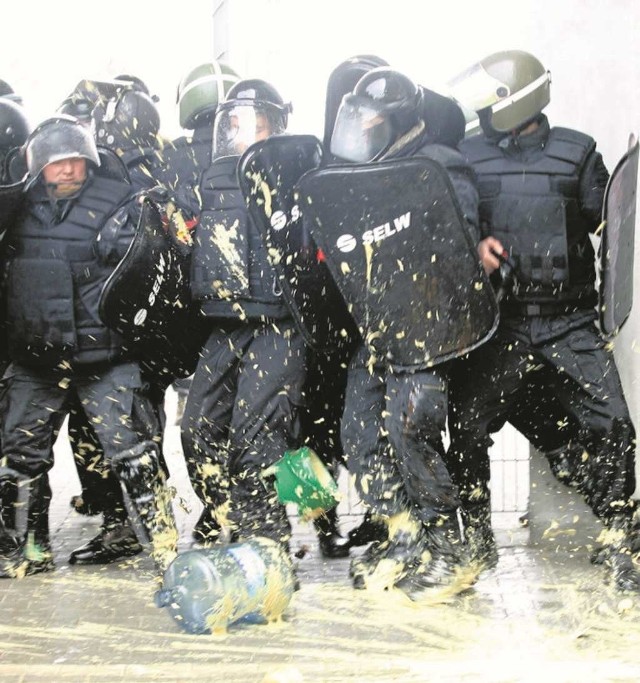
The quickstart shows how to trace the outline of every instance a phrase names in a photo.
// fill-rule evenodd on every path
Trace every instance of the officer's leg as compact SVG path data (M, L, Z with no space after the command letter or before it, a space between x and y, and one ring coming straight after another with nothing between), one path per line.
M196 541L207 543L216 542L226 518L228 503L229 476L227 467L229 430L237 388L237 376L242 350L240 336L242 332L234 327L213 330L201 352L201 356L191 382L181 426L181 437L184 455L191 484L203 507L202 513L194 529L193 535Z
M517 404L512 407L509 413L508 420L533 446L546 457L553 474L563 484L580 488L584 478L584 468L582 460L583 448L579 442L578 425L571 415L563 408L556 395L549 392L549 368L545 366L538 366L528 374L527 386Z
M87 377L78 382L78 392L88 416L94 424L106 456L123 487L129 515L140 543L150 545L152 557L162 571L176 555L178 536L165 475L161 465L158 437L159 428L155 409L143 389L139 366L134 363L125 363L108 369L99 376Z
M586 501L607 527L601 539L605 548L604 556L615 584L619 589L640 591L640 574L633 560L633 539L637 532L634 528L633 516L635 505L631 498L635 488L635 433L612 352L608 350L594 326L572 331L545 349L546 358L558 371L554 388L564 407L580 425L580 439L588 456L588 475L583 486Z
M466 590L475 582L476 576L470 565L470 557L462 536L458 520L459 499L457 489L452 482L443 460L442 436L446 428L447 410L447 380L444 368L428 371L388 375L387 383L389 398L386 422L391 442L408 497L425 530L428 553L413 567L405 578L397 585L414 598L436 589L446 587L449 594Z
M49 533L49 507L51 495L47 473L53 464L53 444L63 421L67 391L58 386L59 378L44 378L26 369L13 366L7 370L3 379L6 389L6 411L2 427L3 459L5 465L1 471L0 497L12 508L7 515L5 528L0 546L0 578L19 578L26 575L50 570L54 568Z
M251 337L250 342L243 346L244 350L230 432L230 449L229 470L231 481L229 519L235 537L240 539L256 535L265 536L279 542L288 550L291 531L285 506L279 502L274 487L262 478L262 471L280 459L286 450L299 447L301 438L299 419L306 362L304 342L299 332L291 323L280 322L277 331L271 326L249 326L245 334Z
M387 437L385 415L388 411L386 375L381 368L369 368L369 352L363 345L357 351L349 366L344 413L341 432L347 458L348 469L353 476L356 489L363 503L370 509L374 519L385 525L384 537L370 545L363 555L352 560L350 570L355 588L388 587L400 581L420 558L426 547L426 536L420 519L414 514L395 455Z
M344 406L344 392L346 384L346 364L348 359L342 354L319 354L307 348L307 370L304 386L304 404L301 414L301 425L305 441L320 457L334 478L343 459L343 451L340 439L340 422ZM350 542L340 534L337 509L333 508L313 521L318 538L320 551L324 558L339 558L348 556Z
M459 489L464 533L474 560L488 567L496 566L498 559L497 547L491 526L490 469L489 448L493 442L490 435L503 427L511 405L517 401L529 371L528 352L519 343L495 337L464 358L452 361L450 378L449 423L450 444L445 455L445 463L454 483Z

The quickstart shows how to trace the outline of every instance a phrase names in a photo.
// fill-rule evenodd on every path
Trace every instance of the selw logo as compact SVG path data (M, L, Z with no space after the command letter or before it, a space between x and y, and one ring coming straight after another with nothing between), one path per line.
M411 221L411 213L410 211L395 218L391 221L385 223L363 233L361 237L362 244L369 244L382 241L410 227ZM337 240L336 245L338 249L344 252L349 252L356 248L357 242L356 238L352 235L348 234L343 234Z

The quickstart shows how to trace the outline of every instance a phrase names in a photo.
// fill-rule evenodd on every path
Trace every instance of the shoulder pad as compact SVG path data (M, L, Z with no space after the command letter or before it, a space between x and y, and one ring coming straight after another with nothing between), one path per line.
M578 165L580 165L591 152L595 149L596 143L592 137L581 132L572 129L560 127L553 127L550 132L545 148L545 153L549 156Z

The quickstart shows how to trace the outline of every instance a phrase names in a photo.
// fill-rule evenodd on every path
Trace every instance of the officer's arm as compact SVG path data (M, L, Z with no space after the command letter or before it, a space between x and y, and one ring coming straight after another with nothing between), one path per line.
M609 173L599 152L593 151L589 156L586 161L581 174L579 184L579 206L588 223L590 232L594 232L600 224L605 191L609 177Z

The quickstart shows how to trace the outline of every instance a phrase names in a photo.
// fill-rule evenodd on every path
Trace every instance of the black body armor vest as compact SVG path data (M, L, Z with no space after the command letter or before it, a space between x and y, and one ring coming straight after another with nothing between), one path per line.
M579 200L579 180L586 160L595 148L595 141L587 135L566 128L552 128L545 144L531 148L519 149L517 139L504 138L498 144L481 137L468 139L460 146L476 172L478 178L480 226L482 237L493 236L500 240L509 253L515 265L513 288L504 303L543 304L586 307L596 304L594 253L589 237L589 227L582 215Z
M29 366L54 367L63 359L79 365L109 362L122 355L121 338L103 325L98 314L98 303L102 287L116 264L111 262L118 251L106 242L126 239L126 210L123 205L132 193L131 185L121 180L94 176L83 189L79 197L70 201L65 213L55 215L60 206L53 208L48 199L34 200L31 196L23 212L8 235L6 249L6 306L9 353L11 359ZM100 252L106 255L106 260L96 256ZM104 238L98 247L97 236Z
M282 299L275 272L267 260L267 250L259 233L250 220L236 176L237 157L223 157L214 161L208 170L203 173L200 183L200 192L203 205L195 235L191 266L191 285L193 298L200 303L202 312L208 317L216 318L253 319L259 318L278 319L289 317L288 309Z

